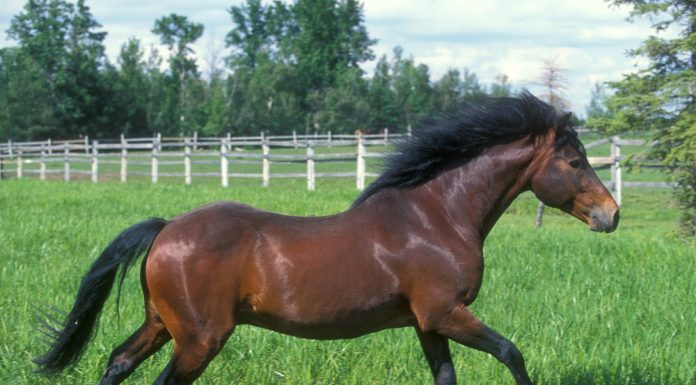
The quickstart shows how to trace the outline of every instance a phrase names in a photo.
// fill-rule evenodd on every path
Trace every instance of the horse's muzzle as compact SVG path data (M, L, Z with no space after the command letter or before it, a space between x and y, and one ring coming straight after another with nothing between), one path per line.
M609 233L614 231L618 225L620 216L618 206L608 210L604 209L595 209L591 211L590 216L591 217L590 228L592 231L603 232Z

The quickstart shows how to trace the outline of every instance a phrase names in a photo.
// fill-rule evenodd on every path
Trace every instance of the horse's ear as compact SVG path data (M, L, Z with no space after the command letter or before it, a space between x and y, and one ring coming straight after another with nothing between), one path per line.
M564 114L557 120L556 127L558 129L562 129L568 126L570 122L572 116L572 112L568 112Z

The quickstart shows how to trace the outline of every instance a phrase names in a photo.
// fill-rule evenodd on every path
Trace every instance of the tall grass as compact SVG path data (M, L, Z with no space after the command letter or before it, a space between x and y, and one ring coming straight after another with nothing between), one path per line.
M626 189L621 225L613 235L590 233L584 225L561 213L550 211L541 230L532 226L536 204L530 193L520 197L498 224L486 242L486 269L483 288L472 310L485 322L513 340L524 354L532 377L539 384L573 385L608 384L696 384L696 252L694 243L677 238L676 211L667 191ZM54 306L65 311L72 303L80 278L104 246L124 228L149 216L171 217L212 200L233 199L269 210L298 215L321 215L346 209L357 195L351 182L324 180L315 192L306 192L303 181L283 180L264 190L255 182L239 183L227 190L211 184L185 186L172 184L118 183L90 184L13 180L0 182L0 384L81 384L98 382L111 349L127 338L142 322L142 299L137 274L133 272L125 284L119 318L112 297L105 308L97 335L78 367L52 379L36 375L30 360L45 349L35 328L37 309ZM391 330L352 340L321 342L297 339L244 325L238 329L198 383L207 384L427 384L432 382L414 332L408 329ZM451 343L456 369L462 383L514 384L503 365L487 355ZM132 384L152 383L166 364L171 351L170 345L141 366L125 383Z

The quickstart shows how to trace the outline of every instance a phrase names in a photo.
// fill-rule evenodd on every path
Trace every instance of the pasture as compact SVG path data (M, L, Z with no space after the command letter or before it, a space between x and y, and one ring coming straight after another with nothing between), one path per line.
M542 229L533 228L536 201L530 193L519 197L486 240L486 270L482 290L472 309L479 318L512 340L524 354L532 378L538 385L571 385L614 384L639 385L696 384L696 284L696 244L676 238L678 214L668 191L653 189L625 189L620 228L612 234L591 233L584 224L557 211L548 209ZM70 384L97 383L112 349L134 331L142 320L142 300L136 268L130 273L123 290L119 316L113 296L106 305L96 337L78 366L53 379L35 375L31 358L45 351L35 328L37 309L54 306L66 311L72 303L80 278L104 246L126 227L149 216L171 217L210 201L226 199L292 215L324 215L346 209L357 195L353 180L317 180L317 191L307 192L304 180L280 180L263 190L257 181L239 181L226 190L211 182L187 186L165 183L153 184L142 182L92 184L9 180L0 182L0 310L0 384ZM352 340L321 342L297 339L248 326L240 326L197 384L429 384L432 380L413 329L391 330ZM505 368L488 355L451 343L457 374L462 383L513 384L512 378ZM168 361L171 344L141 366L125 383L130 384L151 384Z

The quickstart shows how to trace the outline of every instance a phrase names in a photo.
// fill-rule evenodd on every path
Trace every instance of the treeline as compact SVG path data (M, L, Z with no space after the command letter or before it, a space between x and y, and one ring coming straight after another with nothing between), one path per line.
M191 47L203 34L204 26L175 13L154 20L152 31L169 50L167 61L154 47L148 53L136 36L123 44L114 64L107 59L103 42L106 35L84 0L29 0L21 12L13 17L7 34L18 44L0 51L0 139L74 138L84 134L93 137L139 136L155 134L189 134L195 131L205 135L268 133L372 131L388 128L393 131L403 131L423 118L445 111L455 103L479 101L487 95L501 96L511 93L506 76L500 75L495 84L483 85L473 71L452 69L438 80L433 80L426 65L417 63L400 48L395 48L391 57L380 57L372 74L365 74L360 65L375 58L371 48L375 43L365 28L362 6L357 0L298 0L290 4L277 1L267 5L255 0L227 9L232 23L224 44L232 53L223 59L220 52L209 52L212 58L205 76Z

